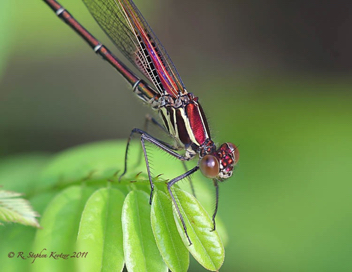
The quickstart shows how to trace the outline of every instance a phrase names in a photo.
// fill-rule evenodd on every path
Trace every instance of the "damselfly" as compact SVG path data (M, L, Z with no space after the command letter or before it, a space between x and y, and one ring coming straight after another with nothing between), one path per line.
M154 189L145 143L149 142L153 144L183 162L188 161L198 156L198 164L183 174L172 179L167 184L168 190L181 221L188 241L192 244L182 215L171 189L174 184L199 170L208 178L211 178L216 189L216 203L213 215L213 230L215 230L215 218L218 208L219 192L218 183L223 181L232 175L234 167L238 160L239 154L237 147L231 143L224 143L217 149L215 144L211 139L208 125L205 115L197 97L187 91L176 69L167 53L140 12L131 0L83 0L88 9L100 26L124 55L146 77L145 81L138 77L82 26L55 0L44 0L58 16L74 30L91 46L93 50L107 61L131 84L133 92L144 102L159 113L162 124L150 116L147 120L160 127L174 140L174 144L169 144L155 138L145 131L137 128L133 129L127 143L125 157L125 167L122 176L127 172L127 155L130 142L134 134L139 134L143 151L151 188L150 199L151 204ZM185 151L184 156L176 152L181 150Z

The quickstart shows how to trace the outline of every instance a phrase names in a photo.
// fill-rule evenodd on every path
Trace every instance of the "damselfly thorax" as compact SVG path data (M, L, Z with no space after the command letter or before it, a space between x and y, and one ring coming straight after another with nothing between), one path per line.
M214 178L218 177L219 181L229 178L233 172L233 167L239 157L239 153L235 145L231 143L225 143L217 150L213 141L211 140L209 128L204 112L198 100L193 94L185 91L185 94L180 94L175 97L169 94L164 94L160 95L155 93L152 99L144 100L139 93L136 94L146 103L152 105L153 110L157 110L165 128L176 143L175 149L180 150L185 150L185 160L193 159L199 153L199 165L200 169L204 175L210 178ZM203 159L206 155L210 155L204 159Z

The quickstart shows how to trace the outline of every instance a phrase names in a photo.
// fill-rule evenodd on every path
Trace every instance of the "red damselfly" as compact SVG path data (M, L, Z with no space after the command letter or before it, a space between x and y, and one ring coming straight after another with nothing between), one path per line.
M155 138L145 131L137 128L132 130L126 146L124 171L121 176L127 172L127 155L130 142L134 134L139 134L142 146L151 188L150 203L152 202L153 191L154 187L150 170L148 158L144 142L149 142L183 162L188 161L198 156L198 164L183 174L170 180L167 184L168 190L180 218L189 243L192 244L183 218L171 189L174 184L199 170L207 177L212 179L216 190L216 203L213 215L213 230L215 230L215 217L218 209L219 193L218 183L224 181L232 175L234 166L238 162L239 154L237 147L231 143L224 143L217 149L215 143L211 140L209 129L205 115L197 97L187 91L176 69L167 53L140 12L131 0L83 0L88 9L100 26L124 55L147 78L144 80L137 76L81 25L55 0L44 0L56 14L87 42L97 54L107 61L131 84L133 92L144 102L159 113L162 124L152 117L146 119L161 128L174 140L174 144L169 144ZM185 151L184 155L178 154L181 149Z

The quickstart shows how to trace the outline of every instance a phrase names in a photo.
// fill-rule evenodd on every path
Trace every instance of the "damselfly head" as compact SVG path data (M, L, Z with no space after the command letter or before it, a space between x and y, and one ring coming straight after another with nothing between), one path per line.
M234 165L237 164L239 157L239 153L238 149L234 144L230 143L225 143L220 146L220 148L211 154L206 155L202 157L199 163L200 170L205 177L218 179L220 182L232 176Z

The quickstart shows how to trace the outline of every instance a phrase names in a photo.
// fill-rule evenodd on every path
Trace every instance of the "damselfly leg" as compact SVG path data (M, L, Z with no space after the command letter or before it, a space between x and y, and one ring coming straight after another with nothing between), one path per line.
M174 184L183 179L189 176L198 170L199 168L200 167L196 166L195 167L183 174L173 179L167 184L169 193L171 197L176 209L180 219L183 226L184 231L189 242L189 245L192 245L192 243L188 235L186 224L185 225L184 219L181 213L178 205L172 192L171 188Z
M150 199L150 203L151 205L154 186L150 170L150 167L147 153L145 145L145 141L149 142L168 153L172 156L182 161L186 161L190 159L186 157L181 155L176 152L174 147L162 141L155 138L146 132L140 129L136 128L134 128L131 132L126 146L125 157L124 171L119 178L119 180L126 174L127 170L128 151L130 143L135 133L136 134L140 134L140 139L145 160L148 176L150 182L151 190Z
M217 180L213 180L214 185L216 192L215 190L216 195L216 199L215 206L212 218L213 223L213 227L212 231L215 231L216 227L216 224L215 219L218 209L219 193L218 181Z
M159 123L156 119L149 114L148 113L145 117L144 130L145 132L149 133L149 124L152 124L164 133L173 140L173 136L167 131L163 125ZM190 185L191 190L194 197L196 197L194 186L190 175L187 178ZM137 161L136 166L140 165L141 161L143 149L141 145L141 149L139 151L138 157ZM167 146L169 146L172 150L176 151L178 150L182 150L182 148L178 148L168 144L166 142L162 142ZM186 173L188 170L185 161L182 161L182 165ZM125 170L127 161L125 156ZM126 149L126 155L128 151Z
M130 135L126 146L125 159L125 166L124 171L121 175L119 179L123 177L127 171L127 163L128 149L132 138L134 134L140 134L140 138L143 151L149 180L151 189L150 198L149 202L151 205L152 201L154 188L154 184L152 180L147 152L145 146L145 141L149 142L168 153L174 157L182 161L186 161L190 159L175 152L175 148L171 146L164 142L160 141L141 129L136 128L132 130ZM184 229L185 233L190 245L193 244L192 243L188 235L186 226L185 222L171 189L171 186L177 182L187 177L188 177L200 168L197 166L179 176L173 179L167 183L169 193L175 206L177 212L179 216Z
M149 114L148 113L145 117L144 127L144 131L148 133L150 133L149 130L149 126L150 122L152 124L164 133L170 137L172 137L169 133L164 127L163 125L159 123L156 119ZM142 156L142 149L143 151L142 147L139 151L138 157L137 161L136 166L140 165ZM176 150L174 151L179 150L175 147L172 147L171 149ZM171 144L170 146L172 146Z

